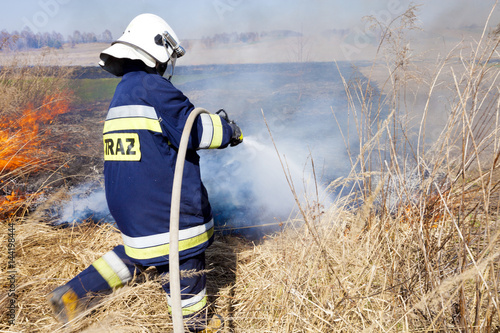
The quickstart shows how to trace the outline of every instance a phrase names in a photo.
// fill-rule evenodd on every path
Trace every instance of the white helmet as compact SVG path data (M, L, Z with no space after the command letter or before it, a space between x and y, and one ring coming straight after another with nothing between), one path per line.
M169 60L171 64L171 77L175 64L176 58L183 56L186 52L180 45L179 41L175 33L169 25L163 19L156 15L152 14L141 14L136 17L130 22L122 36L112 43L110 47L101 52L99 65L104 69L117 76L121 76L124 74L123 63L120 59L140 60L147 66L154 69L155 67L162 76L167 68Z

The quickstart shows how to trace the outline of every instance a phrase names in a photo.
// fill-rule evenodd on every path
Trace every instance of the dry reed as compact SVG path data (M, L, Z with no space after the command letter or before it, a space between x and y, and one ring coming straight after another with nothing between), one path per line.
M438 59L430 77L408 49L403 30L414 29L416 7L412 6L390 26L382 26L383 40L389 47L381 47L379 56L385 63L389 77L379 85L381 92L377 95L369 74L368 81L343 81L360 143L358 152L350 151L352 170L350 177L334 185L351 191L334 204L328 212L318 217L317 209L309 210L297 201L304 226L298 230L291 228L252 250L241 254L234 294L239 296L233 305L234 330L238 332L435 332L496 332L500 326L498 290L500 231L498 217L498 178L500 93L498 87L499 69L491 60L498 59L499 29L488 35L486 28L481 39L472 45L460 45L443 59ZM439 123L435 112L446 113L445 122ZM287 163L283 161L283 171L288 178ZM349 143L349 135L343 133L345 142ZM291 190L295 193L294 185L289 181ZM446 100L435 100L444 95Z
M36 192L40 193L43 189L30 187L28 180L34 172L42 170L49 172L65 158L64 154L53 148L57 138L56 133L51 131L54 127L54 121L57 115L68 112L72 96L67 86L68 78L73 70L69 68L55 68L40 66L31 67L16 63L3 64L0 73L0 132L0 194L5 194L0 200L0 217L5 217L12 213L21 213L35 198L31 195Z
M460 45L443 59L437 59L432 74L428 76L407 48L402 30L414 28L416 7L410 7L406 13L391 23L400 26L382 26L384 43L389 43L387 54L381 46L379 55L385 62L389 76L375 89L371 75L367 81L344 81L351 116L355 119L359 149L350 151L352 170L350 176L330 184L331 191L343 189L346 193L324 210L315 203L305 205L297 200L302 226L297 226L296 220L286 222L282 232L268 237L258 245L234 238L219 239L209 251L209 279L211 308L226 318L226 332L497 332L500 326L500 315L498 291L500 244L498 178L500 102L498 84L499 68L490 62L498 57L497 48L500 41L498 33L486 34L472 46ZM83 224L75 228L57 229L26 218L13 218L16 233L17 307L15 326L9 326L3 313L0 329L5 332L165 332L171 327L164 294L153 268L127 286L113 293L64 328L50 316L44 297L52 288L65 282L119 242L119 234L109 225ZM0 224L2 244L6 243L8 223ZM434 112L446 113L445 121L439 125ZM2 291L0 301L5 307L9 297ZM3 266L0 277L4 282L8 275ZM5 252L0 252L2 263L7 260ZM286 161L282 169L287 176ZM344 133L346 144L351 139Z

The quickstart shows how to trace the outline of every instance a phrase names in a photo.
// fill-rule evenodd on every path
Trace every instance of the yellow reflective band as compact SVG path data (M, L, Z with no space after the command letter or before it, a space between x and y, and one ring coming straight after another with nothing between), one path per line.
M103 138L104 148L104 161L140 161L141 159L140 141L137 133L112 133L108 134L104 134Z
M211 143L209 147L209 149L219 148L221 146L223 137L223 129L220 117L218 115L214 115L210 114L210 116L212 120L213 128L214 128L213 135Z
M108 284L111 288L120 287L122 286L122 283L119 277L115 272L103 258L102 257L93 262L92 265L98 272Z
M191 315L200 311L206 306L207 302L207 297L205 296L201 301L191 306L184 308L182 308L182 315L185 316Z
M192 315L200 311L206 306L207 302L207 298L205 295L202 300L195 304L182 309L182 314L183 316L187 316ZM170 314L171 312L172 307L169 305L168 305L168 310Z
M130 257L137 259L148 259L169 255L169 243L161 245L145 248L135 248L125 245L124 245L126 254ZM186 250L195 247L204 243L208 241L212 236L214 232L214 228L212 227L207 231L197 236L187 239L179 241L179 251Z
M134 248L148 248L161 245L166 244L170 242L170 232L164 232L145 236L131 237L126 235L122 233L123 243L128 246ZM214 222L212 218L209 222L189 228L180 230L178 239L181 241L195 237L204 233L214 226Z
M104 126L103 133L106 133L114 131L135 130L147 130L160 133L162 132L159 120L141 117L133 117L131 118L121 118L106 120Z

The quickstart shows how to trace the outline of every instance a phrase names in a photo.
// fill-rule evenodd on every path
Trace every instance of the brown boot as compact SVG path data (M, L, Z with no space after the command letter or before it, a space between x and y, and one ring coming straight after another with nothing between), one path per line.
M221 331L223 327L223 318L219 315L215 314L209 321L204 329L196 331L198 333L212 333L221 332Z

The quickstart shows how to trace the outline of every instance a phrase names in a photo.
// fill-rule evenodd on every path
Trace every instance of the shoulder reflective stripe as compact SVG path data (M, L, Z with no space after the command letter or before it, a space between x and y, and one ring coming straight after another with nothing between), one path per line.
M202 137L200 141L199 147L200 149L204 149L209 148L212 141L213 133L213 126L211 118L209 114L201 114L200 116L202 124L203 130Z
M221 120L219 116L210 114L211 119L213 124L213 136L212 141L209 147L209 149L217 148L221 146L223 137L223 130Z
M124 106L114 107L109 109L104 126L104 133L113 131L130 130L150 130L156 132L162 132L161 127L159 123L159 119L154 107L141 105L126 105Z
M161 233L148 236L136 237L132 237L121 233L124 244L130 247L137 248L146 248L170 243L170 236L169 232L165 233ZM213 219L208 222L202 225L186 229L180 230L179 233L179 241L191 238L197 236L206 232L214 226L214 222Z
M126 106L121 106L110 108L107 115L106 120L121 118L126 118L141 117L158 120L158 117L154 107L150 106L138 105L124 105Z
M169 244L164 244L162 245L145 248L135 248L125 245L125 251L128 256L135 259L148 259L169 255ZM179 251L183 251L197 246L202 244L208 241L212 236L214 232L214 228L211 228L206 232L200 235L184 240L179 240Z
M103 135L104 159L106 161L141 161L141 150L139 136L137 133L109 133Z
M119 257L112 251L110 251L103 256L95 261L92 265L99 273L108 284L111 288L120 287L132 279L130 272L127 267Z
M135 130L148 130L161 133L162 132L159 120L158 119L154 119L139 117L132 117L130 118L121 118L106 120L104 126L103 133L106 133L114 131Z

